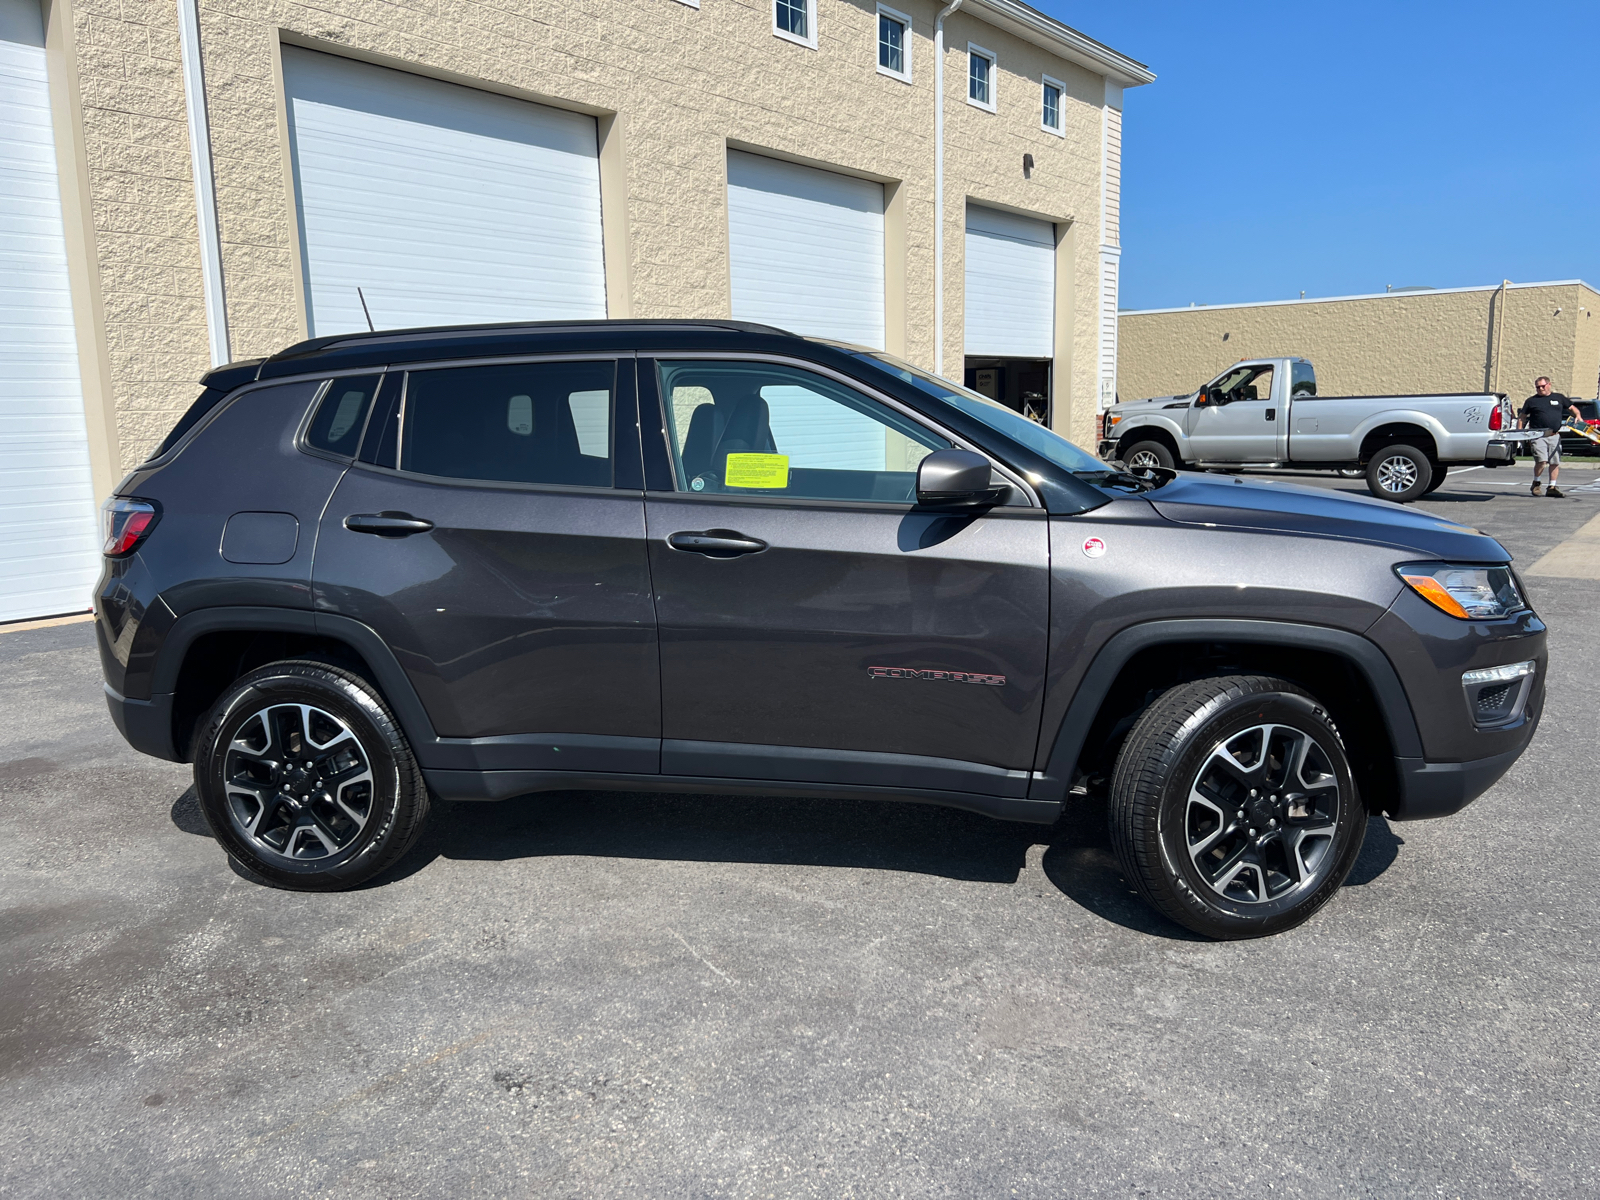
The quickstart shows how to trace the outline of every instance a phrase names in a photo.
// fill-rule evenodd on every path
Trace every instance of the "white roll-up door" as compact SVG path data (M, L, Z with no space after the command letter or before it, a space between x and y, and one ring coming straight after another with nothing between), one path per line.
M596 122L592 117L289 46L282 48L311 331L317 335L367 329L362 296L377 328L555 319L604 318L606 309Z
M1054 353L1055 233L1051 223L977 206L968 206L966 218L965 257L965 351L966 355L1050 359Z
M733 150L728 157L728 199L733 317L768 324L802 334L832 338L884 349L884 196L881 184Z
M0 622L87 610L99 564L97 530L48 91L41 10L37 0L0 0Z

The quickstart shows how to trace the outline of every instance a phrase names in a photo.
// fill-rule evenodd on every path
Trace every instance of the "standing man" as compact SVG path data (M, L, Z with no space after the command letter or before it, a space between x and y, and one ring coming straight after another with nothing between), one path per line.
M1543 430L1542 435L1531 440L1530 444L1534 459L1534 478L1530 492L1535 496L1543 494L1553 498L1563 498L1564 494L1556 486L1561 457L1559 429L1568 414L1581 420L1581 412L1566 396L1552 392L1550 378L1542 376L1535 380L1535 394L1527 399L1520 410L1519 428ZM1550 485L1547 491L1543 489L1542 476L1548 464Z

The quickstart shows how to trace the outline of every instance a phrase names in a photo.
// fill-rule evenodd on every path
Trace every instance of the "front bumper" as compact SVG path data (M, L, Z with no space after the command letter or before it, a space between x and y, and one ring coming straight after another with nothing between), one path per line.
M1519 749L1486 758L1458 763L1431 763L1421 759L1399 758L1395 760L1399 775L1398 799L1386 815L1397 821L1423 820L1455 814L1492 787L1510 768L1524 751Z

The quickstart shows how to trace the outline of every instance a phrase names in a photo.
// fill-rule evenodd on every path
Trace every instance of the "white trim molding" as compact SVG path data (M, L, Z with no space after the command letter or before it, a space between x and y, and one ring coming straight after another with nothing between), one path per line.
M1186 306L1137 310L1123 310L1121 315L1135 316L1277 306L1326 304L1352 301L1417 299L1449 294L1498 292L1504 287L1508 290L1570 286L1581 286L1593 291L1600 290L1580 279L1561 280L1443 288L1296 299L1210 304L1193 304Z
M966 97L968 104L991 113L997 112L997 56L992 52L974 43L968 42L968 63ZM988 96L986 101L974 98L972 94L972 63L975 58L987 61L988 65L986 80Z
M882 3L878 3L876 9L879 20L876 27L877 36L874 41L878 73L908 84L912 82L912 20L909 15ZM881 60L881 24L883 17L902 25L901 53L903 70L896 71L884 66Z
M806 47L813 50L817 50L817 0L771 0L772 30L774 36ZM806 25L806 36L798 35L783 27L779 21L778 12L780 4L790 8L797 8L803 11Z
M1125 86L1137 86L1153 82L1156 76L1146 65L1130 58L1017 0L970 0L968 11L978 18L1085 68L1097 75L1103 75Z
M207 318L211 362L214 367L232 360L223 286L222 258L201 54L198 0L177 0L181 66L186 103L198 226L203 300Z

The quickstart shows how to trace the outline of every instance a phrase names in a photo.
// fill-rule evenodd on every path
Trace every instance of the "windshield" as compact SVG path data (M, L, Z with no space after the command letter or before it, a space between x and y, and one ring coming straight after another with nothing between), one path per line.
M1105 464L1050 429L1027 418L1002 404L920 369L884 352L851 350L860 357L869 359L924 392L955 407L1072 474L1090 481L1119 474Z

